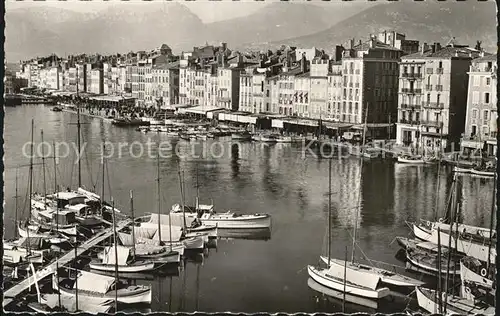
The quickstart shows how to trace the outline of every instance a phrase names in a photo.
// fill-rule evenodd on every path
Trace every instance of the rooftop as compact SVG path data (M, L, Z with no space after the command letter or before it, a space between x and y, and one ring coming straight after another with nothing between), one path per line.
M480 57L473 60L474 63L481 62L493 61L497 61L497 54L490 54L483 57Z
M421 58L471 58L470 53L472 56L472 58L476 57L481 53L477 50L469 47L458 46L460 47L454 46L447 46L435 52L428 50L422 53L421 51L408 55L402 57L402 59Z
M365 51L369 49L382 49L389 50L400 51L399 49L390 45L384 43L376 39L371 39L369 40L364 42L360 44L355 45L352 49L360 51ZM373 40L373 44L371 48L370 45Z

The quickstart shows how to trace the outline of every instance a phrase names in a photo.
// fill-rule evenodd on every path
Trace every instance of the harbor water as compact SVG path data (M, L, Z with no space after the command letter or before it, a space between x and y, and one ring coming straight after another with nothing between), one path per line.
M237 143L229 138L187 141L159 134L162 141L171 143L170 154L160 159L161 197L162 213L168 212L173 204L180 203L179 169L184 172L187 202L194 204L197 184L201 203L214 203L216 211L233 210L242 214L269 213L272 217L271 238L239 239L219 239L216 248L205 252L202 260L189 261L176 276L156 276L149 280L138 280L137 284L151 284L153 292L151 311L260 312L289 312L342 311L341 303L324 304L317 298L318 294L308 287L307 265L318 263L320 254L327 254L328 160L305 150L303 144L267 144L252 142ZM400 266L405 265L394 257L399 248L393 241L396 236L407 236L410 230L406 222L434 218L437 197L438 215L443 216L452 177L450 167L441 167L438 191L438 166L415 166L395 164L391 159L364 160L362 171L358 158L334 156L332 166L332 258L344 259L347 245L350 258L353 227L357 218L357 241L361 249L356 249L356 257L362 261L363 257ZM113 197L116 207L129 215L129 191L133 190L135 212L138 216L157 211L156 170L156 146L140 155L141 144L156 142L157 133L140 133L132 128L121 128L99 119L82 116L82 141L85 151L81 164L83 185L100 194L102 187L101 149L103 140L109 143L107 165L104 190L106 199ZM4 148L5 152L5 213L4 218L5 238L13 238L15 215L15 184L17 166L19 183L18 216L26 218L28 211L27 203L29 160L22 152L29 153L30 121L35 118L35 143L39 142L42 128L45 142L70 143L69 156L57 160L57 184L66 187L76 188L78 171L72 146L76 146L76 114L52 111L46 105L5 108ZM465 176L461 178L460 220L466 224L489 227L493 186L492 179ZM53 157L45 159L46 191L54 191L54 176ZM34 175L34 189L40 193L44 190L41 159L35 159ZM389 303L383 303L379 310L389 313L402 311Z

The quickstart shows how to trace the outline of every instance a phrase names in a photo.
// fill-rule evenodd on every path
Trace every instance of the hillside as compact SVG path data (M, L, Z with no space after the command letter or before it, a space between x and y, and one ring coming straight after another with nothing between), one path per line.
M361 39L366 39L370 33L375 33L385 30L396 30L407 35L407 39L417 39L423 42L440 42L445 44L454 36L459 43L474 45L477 40L481 40L485 49L492 51L496 50L496 10L494 2L478 2L474 1L454 2L415 2L407 0L388 4L381 4L367 9L345 20L340 22L328 29L314 34L270 43L251 43L245 46L258 49L278 46L283 44L306 47L316 46L328 50L339 44L345 44L350 38Z

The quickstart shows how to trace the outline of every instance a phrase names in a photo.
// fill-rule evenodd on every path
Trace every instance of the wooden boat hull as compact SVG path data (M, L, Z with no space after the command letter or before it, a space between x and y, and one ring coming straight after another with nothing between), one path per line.
M147 304L151 304L152 294L150 288L145 288L141 291L135 291L137 292L130 295L118 295L118 302L125 304L140 304L142 303ZM79 290L78 293L79 299L80 297L99 298L104 298L115 299L115 292L111 291L103 295L100 295L96 293L92 293L84 291ZM75 296L75 291L67 289L60 287L60 293L66 295Z
M464 263L464 259L462 259L460 263L460 272L461 280L464 281L472 282L480 284L490 288L494 287L493 286L493 282L489 277L487 269L483 267L480 271L479 274L472 270Z
M423 241L430 241L431 237L431 232L428 228L421 225L413 224L413 232L416 238L417 238Z
M356 307L360 307L358 305L366 307L374 310L370 312L373 312L377 309L378 305L378 301L374 299L368 299L363 297L352 295L338 291L332 289L324 286L320 284L313 279L309 277L307 283L310 288L315 291L323 294L342 302L345 296L345 301L356 304Z
M485 171L474 169L473 168L470 172L471 174L475 176L486 177L494 177L496 172L494 171Z
M271 216L266 214L247 215L235 216L231 214L227 215L223 214L214 214L206 217L202 216L201 221L203 224L210 225L215 225L221 229L246 229L251 228L258 229L271 228Z
M472 172L472 168L463 168L456 166L453 168L453 172L455 173L464 174L470 174Z
M137 272L141 272L150 271L154 270L155 264L150 262L143 262L145 263L140 263L129 265L118 265L118 272L121 273L125 273L130 272L132 273ZM98 271L115 271L115 265L111 264L95 263L90 263L89 266L92 269Z
M308 274L313 280L326 287L333 289L337 291L344 292L344 283L342 280L328 276L325 270L320 270L308 265ZM349 283L346 283L345 288L347 294L359 296L367 298L375 299L379 299L389 295L390 292L388 288L382 288L374 290L367 288L359 287Z
M410 264L429 274L434 275L439 275L439 270L436 264L433 260L437 260L437 256L438 255L423 251L407 251L407 264ZM441 275L446 275L447 271L451 275L455 274L456 275L460 274L460 267L450 267L449 271L448 271L445 256L440 259L442 260L441 267Z
M232 134L231 135L231 139L234 140L243 141L247 141L252 139L252 135L250 134L234 133Z
M141 260L146 260L153 263L158 264L174 263L178 263L180 262L180 258L181 256L179 252L174 251L170 252L171 251L166 251L162 253L153 254L149 255L137 255L136 257Z
M402 287L409 287L420 286L424 284L424 282L411 278L398 274L392 272L387 270L360 264L354 264L351 262L347 262L346 269L351 270L361 271L365 273L375 275L380 277L381 281L387 284ZM330 261L330 265L337 265L344 268L345 261L331 258ZM328 258L321 256L321 260L328 265Z
M474 302L469 300L450 295L447 295L447 310L446 315L458 314L465 315L470 314L493 315L495 314L495 307L481 307L475 306ZM436 295L434 290L418 287L416 287L416 292L418 305L423 309L431 313L439 313L438 303L435 301ZM445 295L443 292L443 296L442 300L444 301Z
M182 242L186 250L202 251L204 248L204 239L201 237L188 237L190 238L183 239Z
M424 159L409 159L401 157L397 157L397 161L398 163L409 164L423 164L425 163Z

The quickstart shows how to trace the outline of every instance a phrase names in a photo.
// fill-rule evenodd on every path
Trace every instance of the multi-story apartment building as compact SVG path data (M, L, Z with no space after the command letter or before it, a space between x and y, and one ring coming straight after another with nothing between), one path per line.
M239 93L240 93L239 100L239 110L246 112L252 112L253 108L252 98L253 90L253 68L250 68L240 74L240 78Z
M255 71L251 78L252 82L252 105L249 112L258 113L267 112L268 110L266 103L266 98L265 85L266 77L265 73L259 73Z
M340 114L340 110L342 102L342 88L343 84L342 69L342 62L332 62L330 63L330 67L328 75L328 85L327 89L328 97L328 104L327 109L328 115L327 117L336 121L339 121L341 117Z
M398 144L411 145L426 151L435 151L448 148L453 144L458 149L460 138L464 128L467 93L468 77L467 73L473 56L477 56L480 52L465 46L450 45L443 48L436 42L431 48L426 50L425 44L421 46L421 50L417 53L404 56L401 61L399 73L400 77L398 117L396 127L396 140Z
M310 112L310 101L309 96L311 93L311 78L309 72L305 72L295 76L294 81L294 91L295 89L294 98L294 110L298 117L309 117L310 115L309 110Z
M89 92L95 94L103 94L104 89L103 70L102 68L95 68L90 70L90 90L86 92Z
M217 106L221 108L237 111L239 106L239 98L240 76L243 69L238 66L231 66L229 67L222 67L218 69L218 80L217 87L218 91L217 96Z
M467 152L479 149L485 150L488 155L496 155L497 147L497 132L498 134L497 119L498 115L497 108L497 54L478 58L473 60L468 73L469 77L467 104L467 110L465 124L465 129L461 143L462 149Z
M368 41L363 43L360 41L358 45L354 46L351 40L351 49L347 49L343 52L342 67L343 83L342 103L341 107L337 109L341 122L359 124L364 123L366 112L368 109L367 123L386 123L395 122L397 115L397 97L399 68L398 64L402 51L394 47L383 43L372 37Z
M179 78L179 103L182 104L186 104L184 105L190 104L190 97L191 75L189 67L189 61L185 59L184 59L180 61Z
M310 104L309 117L311 118L318 119L322 118L324 119L328 117L327 107L328 93L328 79L329 61L325 59L316 58L311 61L310 76L310 85L311 89L310 98ZM304 72L306 65L306 60L303 58L301 62Z
M178 81L179 71L177 62L170 64L165 64L157 65L153 66L152 71L152 98L158 106L170 106L176 104L178 97Z

